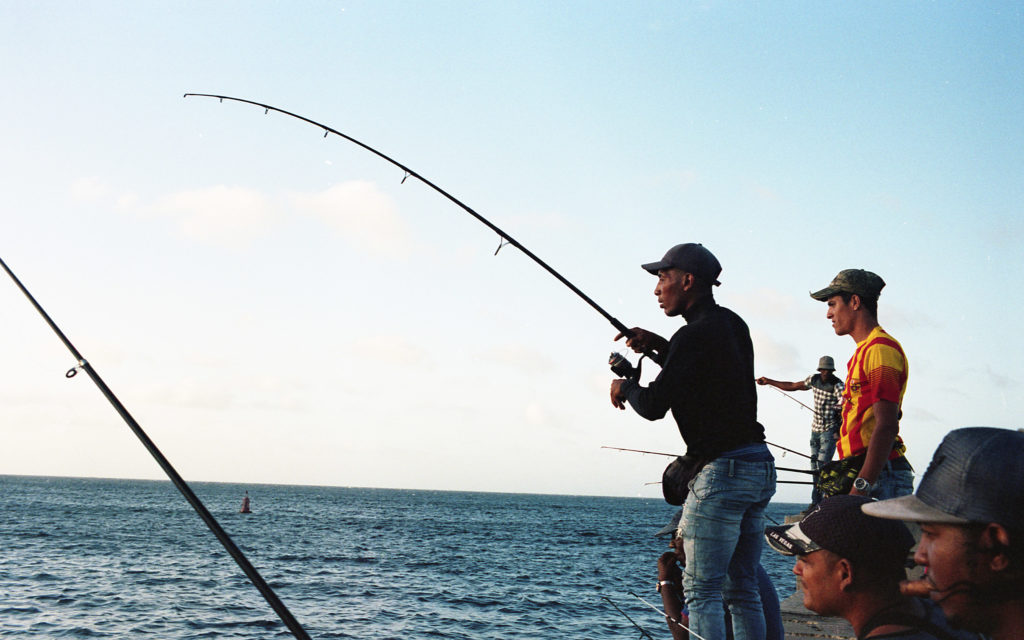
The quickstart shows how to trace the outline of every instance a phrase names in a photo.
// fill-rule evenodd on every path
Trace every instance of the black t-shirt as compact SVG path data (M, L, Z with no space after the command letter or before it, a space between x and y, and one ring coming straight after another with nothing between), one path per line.
M754 378L753 349L747 325L738 315L709 298L696 304L683 315L688 322L674 334L662 359L662 371L646 388L630 380L623 389L629 403L638 414L650 420L661 419L670 409L690 454L711 458L746 444L764 442L764 428L756 420L757 399Z

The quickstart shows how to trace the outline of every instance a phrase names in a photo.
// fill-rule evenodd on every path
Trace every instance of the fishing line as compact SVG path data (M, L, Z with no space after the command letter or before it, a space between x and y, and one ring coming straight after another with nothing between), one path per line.
M775 386L773 385L768 385L786 397L791 399L802 407L816 416L818 415L818 412L814 411L814 408L808 406L796 398Z
M295 118L313 125L324 131L324 137L333 134L351 142L379 157L402 170L404 174L402 183L410 177L414 177L464 210L500 236L495 254L508 244L513 245L572 291L606 319L621 333L628 338L634 337L633 332L601 307L572 283L511 236L461 201L412 169L364 143L348 135L319 122L291 112L265 104L245 99L215 94L187 93L183 97L205 97L238 102L260 107L265 110L265 114L274 111Z
M645 636L651 640L655 639L641 626L636 622L619 607L608 597L602 595L601 597L609 603L641 632L642 636Z
M663 615L664 617L688 632L691 635L699 640L707 640L696 633L676 619L670 616L665 612L638 595L631 591L629 593L648 606Z
M66 378L73 378L80 369L85 372L150 453L172 482L202 519L295 637L301 640L310 640L310 637L250 562L153 442L97 373L56 324L1 258L0 265L24 294L75 358L77 364L66 372Z

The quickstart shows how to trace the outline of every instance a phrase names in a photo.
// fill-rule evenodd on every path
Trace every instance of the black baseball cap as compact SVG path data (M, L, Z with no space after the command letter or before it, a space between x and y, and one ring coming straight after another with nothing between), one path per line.
M766 540L773 549L785 555L803 555L824 549L855 562L868 561L882 561L901 562L914 544L914 539L907 527L901 522L870 517L862 511L862 506L874 501L864 496L838 495L823 500L798 524L768 527L765 532Z
M717 286L721 284L717 279L722 270L720 263L710 251L698 243L686 243L676 245L669 249L661 260L641 265L643 269L656 276L659 270L673 268L677 268L697 276L709 283Z

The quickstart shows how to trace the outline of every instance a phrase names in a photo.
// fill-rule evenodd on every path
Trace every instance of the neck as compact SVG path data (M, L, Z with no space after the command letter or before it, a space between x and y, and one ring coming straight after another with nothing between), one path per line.
M697 294L691 299L687 303L685 308L682 313L683 317L688 322L705 307L714 304L713 294L709 291L703 293Z
M870 334L879 324L876 319L865 314L859 317L855 323L854 327L850 334L857 344L866 339Z
M1020 638L1020 630L1024 628L1024 601L1018 600L1009 601L993 606L985 617L989 623L986 629L980 629L994 640L1012 640Z
M859 638L867 623L877 614L886 609L904 609L910 606L910 602L896 594L861 593L852 596L848 599L846 610L840 615L850 623ZM870 631L868 637L885 633L890 633L905 629L902 625L885 624L876 627Z

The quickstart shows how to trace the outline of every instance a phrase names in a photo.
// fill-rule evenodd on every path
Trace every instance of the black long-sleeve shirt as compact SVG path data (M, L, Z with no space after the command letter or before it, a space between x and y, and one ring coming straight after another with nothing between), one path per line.
M687 322L671 338L667 353L661 357L662 372L646 388L633 381L627 381L622 390L629 403L638 414L649 420L661 419L670 408L690 454L711 458L746 444L764 442L764 428L756 420L757 399L755 385L752 344L747 325L737 314L716 304L711 297L698 302L683 314Z

